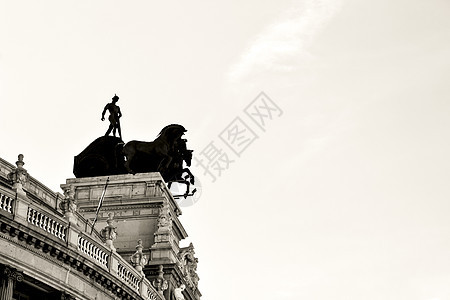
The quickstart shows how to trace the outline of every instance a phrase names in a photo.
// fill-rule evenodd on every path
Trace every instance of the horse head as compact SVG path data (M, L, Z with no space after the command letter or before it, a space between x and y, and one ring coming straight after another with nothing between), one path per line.
M172 144L180 138L187 131L182 125L175 124L171 124L164 127L161 131L158 136L159 137L171 143Z

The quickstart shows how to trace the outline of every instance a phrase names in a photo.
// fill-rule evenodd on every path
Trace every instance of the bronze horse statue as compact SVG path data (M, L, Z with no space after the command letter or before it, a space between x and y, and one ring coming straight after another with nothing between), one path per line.
M175 146L175 150L171 164L168 170L162 174L163 178L166 180L169 190L173 182L181 183L186 185L186 191L184 195L181 196L185 197L194 195L197 189L194 189L190 194L190 185L195 183L195 179L194 176L188 168L183 168L183 160L188 167L191 167L192 155L193 150L188 150L186 145L187 139L179 139ZM174 195L174 197L180 196L182 195ZM183 175L186 173L185 177Z
M124 166L127 172L134 174L138 172L153 172L157 171L163 174L167 171L172 162L176 144L187 130L183 126L176 124L171 124L163 128L156 139L153 142L131 141L127 143L123 146L122 152L126 159Z
M182 125L172 124L163 128L155 140L151 142L131 141L125 144L120 138L108 136L104 136L97 139L78 155L74 159L74 173L77 178L134 173L160 172L169 188L173 182L182 183L186 185L186 192L183 196L187 197L194 194L196 190L190 191L190 187L194 182L194 177L188 168L183 166L184 162L189 168L192 158L192 150L188 150L186 144L187 140L181 138L187 130Z

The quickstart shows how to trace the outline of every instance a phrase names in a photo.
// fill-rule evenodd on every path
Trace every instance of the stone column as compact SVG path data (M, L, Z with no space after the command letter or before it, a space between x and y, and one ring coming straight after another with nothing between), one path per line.
M15 269L7 266L2 266L0 267L1 273L1 279L0 296L0 300L12 300L13 293L15 284L16 281L20 281L19 282L23 280L23 274Z

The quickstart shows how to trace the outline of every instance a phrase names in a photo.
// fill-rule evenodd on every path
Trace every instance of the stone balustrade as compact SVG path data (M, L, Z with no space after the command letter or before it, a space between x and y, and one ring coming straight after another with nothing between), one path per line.
M132 267L131 267L123 262L119 262L118 265L117 275L126 283L134 288L134 290L139 291L139 283L142 276Z
M28 223L41 229L63 241L76 247L81 255L86 257L91 261L119 279L137 293L144 299L163 300L148 280L130 264L118 254L110 251L101 241L98 241L98 233L94 233L92 237L78 228L72 226L70 229L72 235L76 235L76 239L67 239L68 231L68 227L56 221L52 218L33 207L28 207L27 218ZM74 244L76 240L76 246Z
M150 290L148 290L147 297L148 300L158 300L160 299L158 295L154 292Z
M63 241L66 241L67 226L63 225L57 221L45 214L31 207L28 207L27 219L28 223L29 223L45 231Z
M49 188L30 175L24 188L29 196L33 196L40 199L44 202L51 207L56 208L58 202L63 198L62 194L58 192L54 192ZM8 174L12 172L16 167L10 163L0 158L0 176L8 180Z
M106 248L99 246L101 245L96 246L94 242L90 240L85 237L80 233L78 236L77 248L80 251L91 258L103 267L107 269L108 267L108 262L109 254L107 254L107 252Z
M42 233L44 231L50 235L56 237L60 242L63 249L69 246L69 248L78 250L78 254L86 258L93 263L116 278L139 295L146 300L150 299L155 300L165 300L157 292L150 282L127 261L118 254L113 252L104 245L96 231L89 235L83 227L70 226L62 221L56 220L60 217L51 217L47 210L41 210L29 203L29 200L25 201L20 198L14 199L1 194L0 209L22 218L28 224ZM54 250L49 253L60 257L66 257L61 250ZM13 201L18 201L17 205L14 205ZM24 206L27 209L17 209ZM45 247L42 249L49 249Z
M11 187L5 184L0 192L0 218L3 233L8 232L11 239L15 239L15 243L23 243L24 249L32 249L33 254L39 252L41 257L48 256L48 261L57 258L60 267L69 266L79 277L88 276L90 282L110 291L118 297L126 299L165 300L163 296L159 294L148 279L134 268L129 262L116 253L107 248L96 230L91 233L91 223L75 212L78 224L70 224L57 209L59 203L63 197L60 193L55 193L30 176L27 183L24 187L25 194L16 194ZM8 182L8 175L15 167L0 158L0 176L4 182ZM155 186L155 190L146 190L146 193L159 193Z
M5 195L1 193L0 194L0 210L1 210L10 214L13 214L12 210L13 206L13 203L14 199Z

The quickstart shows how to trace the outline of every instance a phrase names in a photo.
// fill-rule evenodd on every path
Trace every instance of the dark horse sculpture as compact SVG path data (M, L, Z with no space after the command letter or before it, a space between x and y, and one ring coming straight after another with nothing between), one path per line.
M123 146L122 153L126 157L125 168L128 172L134 174L138 172L153 172L157 171L162 174L167 171L173 159L173 154L175 151L175 145L181 137L187 130L183 126L176 124L172 124L163 128L156 139L153 142L131 141L127 143Z
M122 153L123 142L120 138L112 136L102 136L95 140L79 154L74 157L74 162L73 173L77 178L101 176L121 174L125 174L127 173L124 167L125 162Z
M186 193L183 195L174 195L187 197L192 195L196 192L195 188L191 193L190 189L195 180L193 175L188 168L183 168L183 161L189 168L192 158L192 150L188 150L186 144L187 140L181 138L187 130L182 125L172 124L163 128L156 139L152 142L131 141L124 144L120 138L108 136L100 137L93 142L74 159L74 173L76 177L90 177L131 173L160 172L170 189L173 182L182 183L186 185Z
M186 185L186 191L184 195L183 195L185 199L188 196L192 196L196 192L196 188L190 194L190 185L195 183L195 179L193 175L188 168L183 168L183 160L189 168L191 167L192 155L193 150L188 150L186 145L187 139L180 139L176 142L174 152L171 164L168 170L162 174L163 178L167 181L169 190L173 182L181 183ZM183 176L186 172L186 174L183 178ZM176 197L177 195L173 195Z

